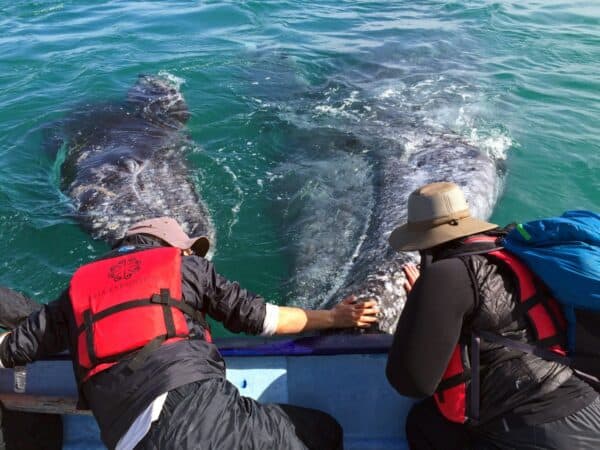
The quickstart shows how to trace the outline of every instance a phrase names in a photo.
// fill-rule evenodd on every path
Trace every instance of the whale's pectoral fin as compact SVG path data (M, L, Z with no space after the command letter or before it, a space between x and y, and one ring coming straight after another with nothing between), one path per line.
M45 154L50 158L55 159L57 155L60 148L64 145L65 141L64 136L62 132L62 124L58 122L54 122L49 124L44 125L41 130L42 138L42 148Z

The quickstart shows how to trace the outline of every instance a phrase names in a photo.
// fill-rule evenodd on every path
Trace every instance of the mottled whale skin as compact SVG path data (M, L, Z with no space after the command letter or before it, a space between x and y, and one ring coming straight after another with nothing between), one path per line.
M461 137L449 134L431 133L408 155L401 153L384 157L379 166L377 189L369 227L353 261L342 288L331 298L330 302L337 302L346 295L353 294L361 298L376 298L380 309L378 330L388 333L393 333L406 300L406 293L403 286L406 279L401 267L408 262L418 263L420 257L414 252L396 252L389 246L388 239L390 233L398 225L406 222L406 207L409 194L422 185L439 181L450 181L459 185L465 194L472 213L475 217L486 219L491 215L501 190L501 173L496 160L467 142Z
M153 217L168 216L175 218L190 235L207 235L214 244L214 230L207 208L197 193L185 161L186 152L194 145L185 134L185 125L189 116L188 108L176 84L165 78L142 75L128 92L124 102L98 105L86 108L63 122L61 128L64 156L61 168L61 190L71 198L77 220L95 238L102 239L112 244L121 238L132 223Z
M419 262L419 255L415 252L394 252L388 244L388 236L396 226L405 222L407 199L411 192L424 184L440 181L452 181L462 188L474 216L485 219L491 215L502 186L501 168L497 160L457 135L415 127L402 129L405 140L365 142L363 146L375 149L366 156L354 152L336 157L329 155L327 168L332 171L329 178L322 175L324 170L304 170L303 175L313 180L318 176L319 191L304 204L302 211L286 224L295 243L296 252L289 296L294 303L309 307L329 307L351 294L364 298L373 298L378 301L380 310L378 328L371 331L393 332L406 300L404 287L405 276L401 268L407 262ZM304 184L306 190L315 181Z

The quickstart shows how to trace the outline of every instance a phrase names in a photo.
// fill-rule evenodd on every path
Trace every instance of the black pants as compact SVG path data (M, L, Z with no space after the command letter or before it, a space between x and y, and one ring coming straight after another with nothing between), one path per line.
M145 438L136 446L136 450L196 449L209 450L236 450L240 449L273 450L295 449L302 450L341 450L343 445L342 429L335 419L321 411L288 405L262 404L240 395L236 387L224 379L214 379L186 385L169 392L158 421L154 422Z
M415 405L409 414L406 425L407 438L411 450L454 450L462 449L485 450L568 450L572 449L583 450L600 449L600 397L588 406L568 416L553 422L492 432L481 429L469 430L464 426L446 420L438 411L434 399L430 398Z
M406 422L406 435L410 450L457 450L469 448L469 436L464 426L447 420L447 419L440 414L435 403L434 399L431 397L423 401L414 405L408 415Z
M9 411L0 405L0 450L61 450L63 443L63 427L61 415L53 414L31 413L13 411Z

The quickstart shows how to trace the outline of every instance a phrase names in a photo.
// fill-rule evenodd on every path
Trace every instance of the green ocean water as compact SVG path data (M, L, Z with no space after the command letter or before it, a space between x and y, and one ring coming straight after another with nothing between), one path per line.
M394 135L400 145L407 145L401 124L408 122L458 134L501 160L504 190L490 219L501 224L561 213L568 209L600 209L600 4L595 1L367 1L222 1L184 2L0 1L0 282L45 302L54 298L66 285L75 268L108 250L105 243L94 241L76 224L69 199L59 191L60 163L45 149L44 128L75 111L101 101L122 99L139 74L159 74L178 83L192 113L187 129L196 146L187 157L198 191L209 208L218 233L214 262L219 272L274 302L289 303L285 285L293 270L293 237L280 227L289 214L309 214L280 207L308 195L324 195L340 160L328 157L333 146L337 154L368 155L355 166L368 193L371 148L363 142L363 133ZM316 176L309 168L316 160L321 166Z

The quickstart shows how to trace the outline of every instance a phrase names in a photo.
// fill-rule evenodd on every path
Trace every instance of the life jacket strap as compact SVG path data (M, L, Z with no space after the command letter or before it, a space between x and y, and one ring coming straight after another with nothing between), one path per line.
M548 360L570 366L572 362L570 358L561 355L538 345L533 345L523 342L511 339L492 332L480 330L473 330L471 334L471 347L470 351L471 363L471 371L472 375L470 387L470 395L468 424L475 425L479 424L480 408L480 349L481 339L491 343L497 343L507 348L516 350L519 352L533 354L543 359Z
M89 309L84 312L84 322L77 329L78 334L91 329L92 324L110 315L133 308L155 305L163 305L179 309L201 325L203 328L208 329L208 325L203 313L195 309L182 301L176 300L169 296L169 289L161 289L161 295L155 294L151 298L131 300L119 304L105 309L93 315Z
M488 342L501 344L503 346L517 350L524 353L532 354L546 360L560 363L569 366L572 364L571 358L559 354L546 348L536 345L532 345L525 342L515 340L492 332L480 330L481 331L473 331L478 335Z
M94 347L93 335L91 331L93 325L94 319L93 315L90 309L84 311L83 316L83 323L81 328L91 330L86 335L86 344L90 361L93 366L97 365L99 362ZM78 330L79 334L82 332Z
M471 379L471 370L466 368L463 372L442 380L438 385L436 392L443 398L443 392L451 388L461 384Z
M473 373L470 386L470 392L468 392L469 406L467 418L470 425L478 425L480 418L480 371L481 367L480 360L480 352L481 340L480 336L472 333L471 338L470 359L471 357L471 369Z
M90 309L84 311L84 321L81 326L79 326L77 330L78 334L88 330L91 331L93 324L111 315L133 308L153 305L150 299L138 299L134 300L128 301L105 309L93 315Z
M150 299L150 304L159 304L179 309L201 325L205 330L209 330L208 324L203 313L182 301L178 301L173 299L169 294L168 289L161 289L161 295L154 294Z

